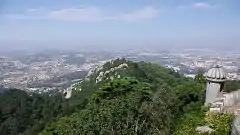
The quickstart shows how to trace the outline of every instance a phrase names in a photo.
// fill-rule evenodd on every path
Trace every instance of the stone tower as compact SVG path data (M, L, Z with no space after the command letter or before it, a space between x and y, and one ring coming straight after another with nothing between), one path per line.
M206 75L207 83L206 88L206 92L205 105L208 105L209 103L213 103L217 98L222 90L223 90L225 82L227 78L227 74L223 68L219 66L215 66L215 67L209 70Z

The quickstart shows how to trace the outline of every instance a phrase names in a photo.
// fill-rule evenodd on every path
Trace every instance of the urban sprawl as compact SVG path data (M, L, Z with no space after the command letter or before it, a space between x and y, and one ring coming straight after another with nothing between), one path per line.
M200 72L205 73L207 70L216 65L219 65L224 67L228 74L228 79L236 80L240 80L240 54L233 53L231 52L227 53L223 53L209 50L196 50L191 49L177 52L168 52L164 51L156 53L136 52L137 53L121 52L109 52L105 51L101 52L64 52L52 53L20 54L12 56L4 55L0 56L0 87L13 88L18 88L33 92L40 93L48 92L61 91L65 89L71 85L75 81L77 81L86 75L88 71L98 65L100 65L112 59L121 58L125 58L129 60L136 61L146 61L156 63L179 72L180 74L184 74L185 76L194 78L194 76Z

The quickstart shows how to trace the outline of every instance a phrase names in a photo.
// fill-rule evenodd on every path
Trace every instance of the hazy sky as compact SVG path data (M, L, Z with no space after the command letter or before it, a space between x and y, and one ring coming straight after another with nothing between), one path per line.
M0 0L0 41L1 45L22 46L27 43L33 47L42 45L55 47L60 46L70 47L72 45L78 46L87 45L106 45L114 47L117 46L145 46L149 45L157 47L163 46L171 48L171 45L178 46L216 46L228 46L236 47L240 46L240 0Z

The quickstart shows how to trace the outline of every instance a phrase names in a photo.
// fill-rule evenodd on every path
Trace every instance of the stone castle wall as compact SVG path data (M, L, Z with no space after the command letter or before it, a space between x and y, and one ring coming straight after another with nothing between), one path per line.
M225 100L224 106L233 106L240 103L240 90L236 91L230 93L224 94Z

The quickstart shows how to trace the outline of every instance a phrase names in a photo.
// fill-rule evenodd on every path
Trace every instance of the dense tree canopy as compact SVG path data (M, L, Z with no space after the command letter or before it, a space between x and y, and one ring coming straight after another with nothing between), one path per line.
M173 71L158 66L154 64L142 62L138 63L128 62L128 69L119 71L123 77L109 82L100 83L99 87L94 91L85 109L76 111L74 114L61 118L56 122L49 124L41 134L42 135L67 134L71 135L92 134L123 134L128 135L143 134L141 135L158 134L165 135L174 133L177 118L186 112L189 111L201 108L203 101L203 85L198 83L193 80L184 77ZM105 66L105 69L112 65L108 62ZM122 61L119 60L113 64L119 65Z
M236 80L229 80L225 83L224 90L226 92L230 92L235 91L240 89L240 81Z
M194 80L183 76L169 69L164 68L154 64L142 62L137 63L128 61L124 59L118 59L114 61L106 63L103 67L95 71L80 83L75 84L76 90L73 91L72 96L69 100L64 99L60 94L50 97L46 95L29 95L23 91L13 90L4 93L0 95L0 113L1 119L0 124L0 132L6 135L13 135L21 133L24 135L32 135L36 134L45 135L96 135L114 135L167 135L172 134L177 135L181 135L187 131L192 131L186 133L191 133L196 125L202 122L202 117L204 113L201 108L204 100L204 79L200 76ZM122 68L113 68L125 63L129 66ZM194 117L196 117L196 121L189 125ZM103 75L100 81L95 81ZM185 127L181 126L185 123Z
M47 123L52 121L59 116L63 116L72 113L75 107L81 108L81 106L84 100L78 100L78 103L73 104L73 101L70 100L68 101L63 98L61 94L59 94L52 96L46 95L30 94L20 90L13 89L0 94L0 131L1 135L15 135L21 133L24 135L35 135L39 133L43 129Z

